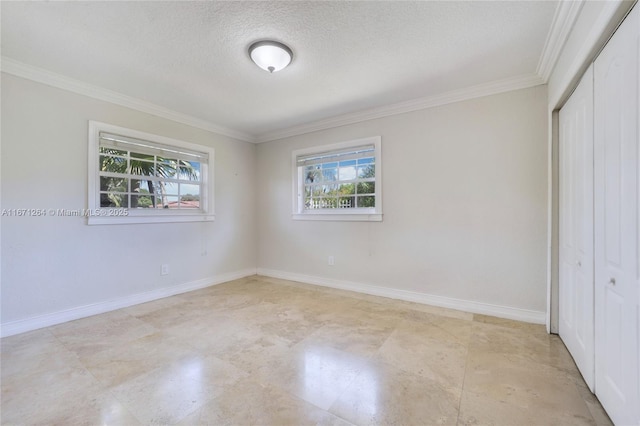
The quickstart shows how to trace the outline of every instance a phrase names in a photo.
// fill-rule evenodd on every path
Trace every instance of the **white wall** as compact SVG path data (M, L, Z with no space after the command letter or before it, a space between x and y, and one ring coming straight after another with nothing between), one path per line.
M531 319L545 310L546 238L546 86L541 86L355 124L255 146L251 144L2 73L2 208L83 209L87 204L87 121L92 119L216 148L216 222L202 223L87 226L83 217L2 218L2 326L83 307L179 287L187 283L213 281L260 270L313 277L374 286L408 294L433 296L512 309L518 319ZM311 222L291 220L291 150L374 135L382 135L384 162L384 220L380 223ZM160 276L160 264L170 263L171 274ZM335 256L336 266L327 266L328 255Z
M96 303L126 298L132 295L166 289L200 280L212 280L255 272L256 258L255 145L177 123L154 116L2 73L2 209L25 208L81 209L87 208L87 148L88 120L96 120L215 148L215 222L197 223L87 226L84 217L2 217L2 241L1 322L5 324ZM170 263L170 275L160 276L160 265Z
M257 148L258 198L258 271L281 275L304 274L317 280L337 280L437 296L533 311L543 318L546 305L547 171L547 151L546 85L374 120L262 144ZM293 221L291 217L291 150L375 135L382 136L383 167L384 221L379 223ZM335 255L335 266L327 266L328 255Z

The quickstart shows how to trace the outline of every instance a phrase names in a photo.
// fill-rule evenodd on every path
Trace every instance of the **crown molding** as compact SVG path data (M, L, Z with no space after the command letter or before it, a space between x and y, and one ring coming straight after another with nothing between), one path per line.
M515 90L523 89L545 84L544 80L536 74L529 74L478 85L437 95L397 103L353 113L344 114L326 119L263 134L257 137L256 143L261 143L328 129L375 119L453 103Z
M553 69L581 10L584 4L584 0L576 0L572 1L560 1L556 9L554 16L537 68L536 72L546 83L549 79Z
M89 97L147 113L183 124L209 131L222 135L248 142L256 142L256 137L250 134L225 127L148 102L97 86L77 80L37 67L20 62L2 55L0 65L0 70L5 73L13 75Z
M262 134L257 136L220 126L216 124L113 91L86 83L2 56L0 66L2 72L48 85L164 118L180 123L252 143L260 143L361 122L472 99L541 85L546 83L539 75L531 74L486 83L438 95L415 99L329 118Z

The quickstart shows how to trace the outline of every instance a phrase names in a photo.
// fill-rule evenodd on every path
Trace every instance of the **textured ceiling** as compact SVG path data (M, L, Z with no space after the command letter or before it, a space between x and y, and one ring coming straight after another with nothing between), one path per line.
M485 83L535 74L558 5L556 1L440 2L425 1L381 2L128 2L1 2L2 56L142 100L256 137L336 116L414 99L428 97ZM255 66L248 57L247 48L253 41L266 38L284 42L294 50L294 60L286 70L269 74Z

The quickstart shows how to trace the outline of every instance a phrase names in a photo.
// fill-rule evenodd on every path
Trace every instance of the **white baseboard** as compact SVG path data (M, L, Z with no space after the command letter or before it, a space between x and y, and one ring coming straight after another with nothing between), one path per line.
M536 311L439 296L348 281L331 279L295 273L261 268L257 268L228 273L164 288L88 305L81 306L69 309L5 323L0 325L0 337L5 337L103 313L211 286L257 274L266 276L356 292L442 307L475 313L539 324L544 324L546 319L546 313L542 311Z
M257 268L257 274L270 277L295 281L316 285L351 291L435 306L459 310L472 313L488 315L503 318L538 324L545 324L547 314L543 311L537 311L472 301L391 288L375 286L356 282L332 279L269 269Z
M0 327L0 337L5 337L30 331L66 322L99 314L171 296L215 285L256 274L256 269L247 269L245 270L223 274L177 285L131 295L120 298L77 307L24 319L3 323Z

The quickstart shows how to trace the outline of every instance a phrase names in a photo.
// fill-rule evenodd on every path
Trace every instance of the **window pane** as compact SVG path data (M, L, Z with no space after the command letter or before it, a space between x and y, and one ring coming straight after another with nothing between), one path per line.
M158 183L159 193L162 195L171 195L178 196L179 194L179 184L174 182L159 181Z
M361 196L363 197L358 197L358 207L362 208L369 207L375 207L375 196Z
M305 209L316 209L320 208L320 200L319 198L307 197L309 198L305 198Z
M127 162L126 158L109 156L101 155L100 158L100 171L119 173L125 173L127 166Z
M336 196L339 190L339 185L323 185L322 190L324 195L327 196Z
M325 198L321 200L322 209L323 208L336 208L337 206L337 198L331 197L329 198Z
M336 168L333 168L329 169L323 169L322 172L322 176L324 181L336 181L338 176L337 175L337 170Z
M326 163L322 164L322 168L325 169L336 168L338 167L338 163L336 162L332 162L330 163Z
M192 162L182 160L178 160L177 167L178 172L176 178L183 180L194 181L200 181L200 163L192 161Z
M156 165L155 176L165 178L174 178L176 174L176 160L167 159L158 157Z
M181 197L180 198L180 208L200 208L200 187L197 185L191 185L185 184L180 186Z
M356 178L356 167L354 166L350 166L346 167L340 167L339 170L339 180L352 180Z
M358 178L375 178L375 165L371 164L370 165L360 166L358 168Z
M362 158L357 160L358 164L359 165L372 164L375 162L375 158L374 157L370 157L368 158Z
M131 208L155 208L157 204L156 197L148 194L143 195L131 195Z
M324 197L326 198L321 198L317 200L318 204L319 204L319 208L336 208L337 199L333 197Z
M137 159L131 159L130 162L129 173L134 175L145 176L155 176L155 169L153 161L150 162Z
M131 182L131 192L142 194L147 194L155 192L156 187L158 182L144 180L132 179Z
M357 193L360 194L375 194L375 182L362 182L357 184Z
M110 192L128 192L128 179L124 178L107 177L101 176L100 179L100 190Z
M178 209L179 207L179 201L178 196L163 196L165 197L161 197L161 202L158 207L166 209Z
M197 197L199 198L201 189L201 186L196 184L187 184L181 183L179 188L181 197L182 196L188 195L192 196Z
M321 173L319 167L320 166L307 166L304 171L305 181L305 183L310 183L319 182L321 179Z
M305 196L309 196L318 197L324 195L323 186L321 185L310 185L305 187Z
M304 208L307 209L313 209L313 199L309 197L305 197L305 201Z
M100 192L100 207L111 207L124 208L128 207L128 194L120 193L110 193Z
M196 180L200 181L202 180L201 173L202 164L199 162L191 162L192 166L193 166L194 172L197 176L197 178Z
M338 200L338 208L355 208L356 206L355 201L355 197L340 197Z
M338 191L339 195L346 195L355 194L355 184L351 183L347 184L343 184L339 185L339 189Z

